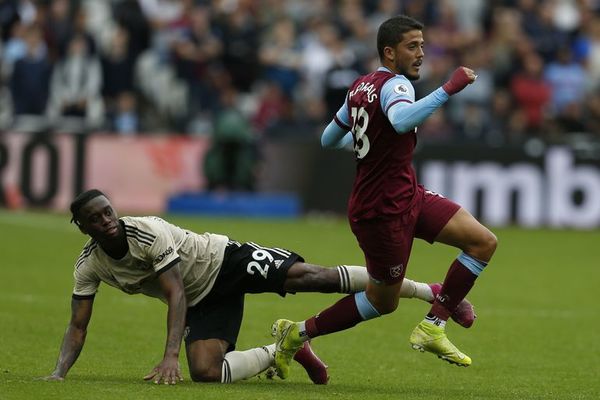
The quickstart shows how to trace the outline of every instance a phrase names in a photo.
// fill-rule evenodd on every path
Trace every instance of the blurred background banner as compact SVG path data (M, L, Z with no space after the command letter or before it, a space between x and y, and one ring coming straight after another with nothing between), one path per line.
M205 181L201 162L208 147L208 139L179 136L150 136L133 138L99 134L89 136L74 134L47 134L4 133L0 137L0 201L9 208L28 207L49 208L59 211L66 211L73 197L83 190L94 187L101 188L124 210L142 213L159 213L164 211L167 197L186 190L202 190Z
M130 138L106 135L94 135L89 138L86 144L85 171L85 188L103 188L121 209L139 213L164 213L167 198L182 191L203 190L205 183L202 161L209 145L209 140L205 138L178 136L151 136Z
M84 148L81 144L85 137L65 134L50 135L43 134L2 133L0 137L0 200L2 204L10 208L29 207L41 207L62 210L66 210L75 192L79 192L83 185L83 166Z
M161 213L166 211L169 199L185 193L188 200L191 193L204 193L207 187L203 166L211 144L210 138L179 135L162 135L127 137L107 134L84 135L76 134L40 134L6 133L0 136L0 200L8 208L29 207L45 207L65 212L73 195L84 189L95 187L103 189L121 209L136 213ZM600 161L567 146L537 147L505 146L496 148L472 145L427 145L420 147L414 162L421 181L429 189L453 199L490 225L503 226L594 228L600 226ZM236 192L216 192L211 207L221 207L224 212L237 203L246 210L251 202L278 201L273 197L265 198L269 194L288 194L280 201L293 202L292 212L286 212L285 216L297 216L299 211L344 214L354 174L354 160L351 152L344 150L322 150L318 142L281 139L266 143L261 150L261 164L256 176L256 192L235 195ZM203 210L187 207L187 211L194 212ZM203 202L212 199L203 195Z

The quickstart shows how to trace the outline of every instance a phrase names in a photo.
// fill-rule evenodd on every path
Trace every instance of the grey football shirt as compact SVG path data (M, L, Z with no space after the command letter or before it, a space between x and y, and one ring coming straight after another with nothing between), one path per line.
M142 293L149 296L158 298L166 302L158 281L158 275L178 263L182 277L188 306L192 306L196 304L209 293L215 281L223 261L225 248L228 242L228 237L221 235L208 233L198 234L181 228L158 217L123 217L119 219L124 226L129 248L127 253L122 259L116 260L107 255L95 240L89 239L75 264L74 278L75 282L73 293L76 298L92 297L97 292L100 282L104 282L129 294Z

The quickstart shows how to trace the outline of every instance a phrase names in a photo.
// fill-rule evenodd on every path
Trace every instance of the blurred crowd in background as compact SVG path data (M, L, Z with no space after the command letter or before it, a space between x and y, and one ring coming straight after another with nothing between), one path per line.
M470 66L478 75L477 82L458 95L419 128L420 140L442 142L477 142L493 146L522 143L532 137L558 142L574 134L600 139L600 0L524 0L502 1L466 0L45 0L0 0L0 85L0 131L43 130L87 132L114 132L119 134L176 133L207 135L246 142L284 137L315 140L343 102L347 87L358 75L377 69L376 31L381 22L402 12L425 22L425 60L420 79L415 84L418 99L441 85L458 65Z

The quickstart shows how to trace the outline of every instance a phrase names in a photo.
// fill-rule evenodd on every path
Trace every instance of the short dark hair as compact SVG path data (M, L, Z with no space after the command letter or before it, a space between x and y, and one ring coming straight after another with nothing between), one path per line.
M87 203L94 198L101 196L107 197L103 192L97 189L91 189L77 195L70 205L70 210L72 215L71 222L76 224L78 226L80 225L78 220L79 214L80 209Z
M384 47L393 47L401 41L404 33L414 30L418 30L423 31L424 24L411 17L404 15L398 15L383 22L378 29L377 38L377 48L380 59L383 60Z

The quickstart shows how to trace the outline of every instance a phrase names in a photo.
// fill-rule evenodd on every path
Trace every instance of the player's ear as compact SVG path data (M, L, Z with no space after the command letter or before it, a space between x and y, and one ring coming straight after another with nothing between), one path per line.
M74 219L73 221L76 225L80 231L81 233L86 235L88 234L87 232L80 222Z
M395 50L393 47L389 46L385 46L383 50L383 56L385 60L389 61L393 61L395 56Z

